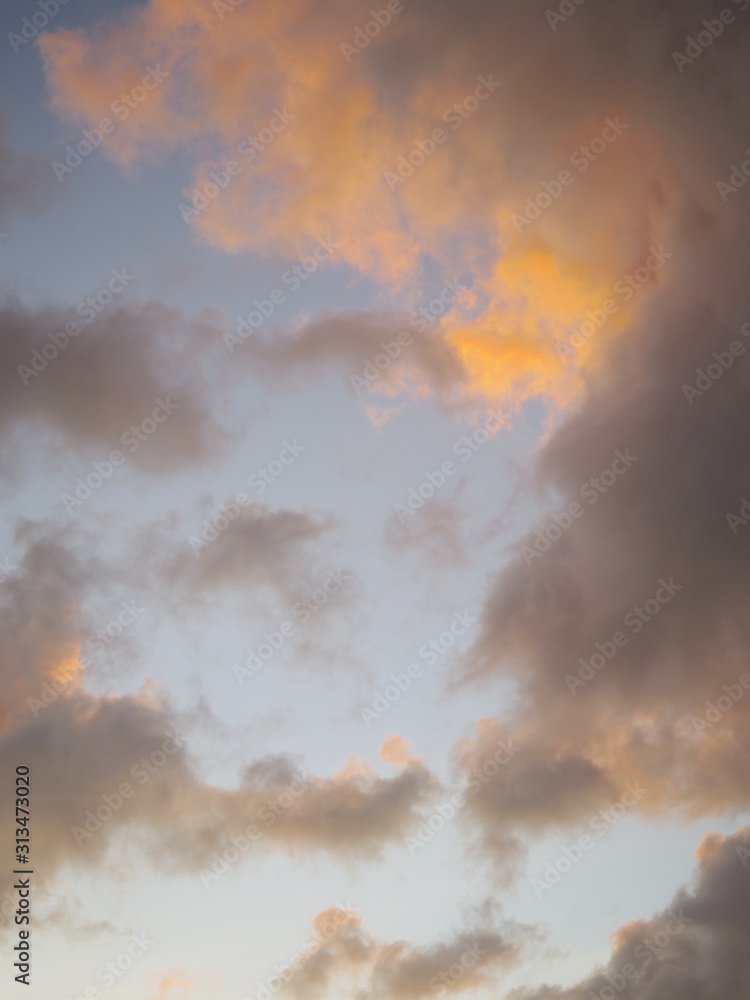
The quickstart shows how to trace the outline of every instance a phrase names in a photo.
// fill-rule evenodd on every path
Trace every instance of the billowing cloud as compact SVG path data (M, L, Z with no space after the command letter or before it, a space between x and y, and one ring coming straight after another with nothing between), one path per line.
M245 6L217 11L196 0L178 6L171 0L155 0L88 32L57 31L39 41L56 111L65 118L92 126L105 115L115 93L157 63L165 78L102 142L102 152L124 166L164 148L187 147L197 157L193 181L174 203L189 225L215 246L232 252L245 248L298 260L322 239L336 242L335 265L345 264L377 279L399 294L434 261L447 279L472 271L474 295L443 333L477 391L518 400L538 394L568 402L581 387L577 372L595 364L599 346L587 341L568 367L556 347L592 316L603 315L599 342L621 335L637 307L638 295L615 290L687 221L702 229L720 212L711 183L736 152L706 98L705 72L679 75L669 55L683 37L684 13L676 3L616 10L587 7L553 31L543 3L476 4L470 18L449 2L431 6L429 14L406 4L370 43L351 49L355 34L371 16L367 3L319 5L304 0L262 13ZM728 81L742 62L746 35L737 25L713 74ZM635 287L651 287L664 279L659 266ZM632 80L632 51L640 50L644 73ZM695 149L694 130L705 139ZM718 100L720 82L708 91Z
M230 439L212 404L205 357L199 364L208 336L219 338L208 318L188 319L177 310L155 303L138 306L122 304L121 296L138 282L136 273L123 266L104 276L103 284L69 311L55 306L31 308L8 296L0 307L3 363L0 369L0 444L7 460L25 452L26 436L31 432L48 441L93 454L98 462L109 462L111 452L117 452L116 467L129 462L150 472L204 460ZM93 470L81 462L82 478Z
M69 127L64 143L112 118L98 149L124 170L177 150L192 175L174 198L174 220L214 248L300 262L322 244L333 249L324 264L373 281L373 299L389 312L324 313L289 331L237 336L226 367L277 386L338 372L380 423L408 397L434 399L445 408L507 401L510 413L535 396L548 405L529 483L547 510L489 579L479 636L453 677L455 685L513 684L502 718L485 718L453 749L461 828L507 874L518 874L530 844L551 830L588 828L602 810L694 819L747 807L750 742L750 635L748 426L750 317L746 262L750 196L738 164L747 156L749 25L745 0L730 0L734 18L698 57L675 59L712 5L678 3L576 4L556 21L546 1L406 4L371 39L357 32L373 14L367 0L224 6L197 0L150 0L90 29L47 32L39 42L54 109ZM331 777L311 776L288 754L250 760L233 788L210 786L171 729L180 720L149 685L135 697L95 698L75 670L70 688L35 715L3 715L3 749L44 772L37 850L49 869L72 858L96 862L125 830L174 867L211 884L238 860L270 845L370 859L417 828L440 785L403 739L388 737L380 759L398 771L386 779L357 756ZM206 327L157 305L108 309L65 347L47 343L63 316L9 301L0 316L7 333L0 426L9 455L29 428L79 448L116 442L166 394L181 407L133 457L152 470L207 456L220 431L201 364L192 362ZM698 877L667 912L617 931L611 963L575 987L526 991L537 1000L683 997L728 1000L747 992L747 830L730 839L709 835L700 849ZM329 523L305 511L273 511L256 505L193 550L165 535L154 564L171 591L183 595L270 585L287 593L302 559L328 536ZM30 547L38 575L8 584L3 621L13 629L3 669L12 708L37 684L75 663L80 633L73 596L94 571L79 562L61 569L62 549ZM461 962L464 934L432 950L373 940L351 917L336 938L305 962L289 989L303 997L354 979L362 996L419 997L445 963ZM434 506L421 523L417 543L460 547L450 504ZM433 288L450 279L463 284L450 309L422 328L408 318ZM478 966L447 989L481 988L515 951L501 935L485 940L493 969ZM76 763L49 767L49 755ZM413 540L392 528L389 541Z
M652 790L644 809L675 808L694 816L747 804L747 786L742 777L750 699L743 684L750 627L746 566L748 477L746 473L750 307L739 246L750 208L738 203L676 269L674 286L666 289L624 337L604 350L599 371L591 374L583 403L560 423L536 458L533 483L550 505L493 583L482 614L482 633L467 659L467 674L477 680L504 672L517 682L520 702L516 725L535 756L573 754L595 783L615 788L638 777Z
M74 680L82 669L78 659L84 626L80 613L80 598L85 591L101 585L103 575L101 562L91 553L92 537L84 532L70 533L65 543L54 530L32 522L23 522L17 527L16 539L23 548L23 554L15 566L9 556L4 567L4 578L0 586L0 617L4 639L0 656L0 677L3 693L0 727L6 728L19 711L26 712L28 698L38 696L43 683L58 678Z
M250 858L274 843L291 851L313 850L374 860L418 820L420 808L434 795L439 784L419 759L395 752L390 756L399 773L383 778L363 759L349 757L340 771L327 778L308 774L299 758L283 754L247 761L234 789L215 786L201 779L184 720L173 711L168 696L146 677L137 695L99 697L88 690L90 658L84 647L87 597L131 577L91 555L89 534L78 530L62 541L54 524L22 524L17 538L25 548L18 565L0 586L0 616L3 622L4 652L0 660L4 694L0 727L0 758L12 767L20 761L31 769L35 789L34 858L50 878L63 861L91 865L100 861L125 830L141 841L145 855L163 859L168 854L170 870L200 874L207 887L241 854ZM295 533L275 539L272 516L266 525L270 538L255 555L258 581L281 571L270 564L294 558ZM215 566L212 579L193 581L197 586L218 586L221 578L240 586L231 564L222 572ZM15 804L9 799L0 817L0 830L11 839Z
M332 908L317 915L313 922L310 947L294 966L284 992L297 1000L313 995L323 997L333 995L344 986L356 990L356 996L366 1000L385 995L396 1000L418 1000L425 995L459 996L467 992L496 982L498 974L516 963L524 947L527 930L511 923L501 926L491 917L475 918L475 926L463 929L431 947L419 947L404 941L381 941L366 932L356 912Z
M667 909L650 918L633 921L622 926L611 936L612 954L606 966L595 970L584 980L569 988L551 987L513 991L514 1000L613 1000L618 996L632 1000L689 998L693 1000L731 1000L744 995L750 986L750 958L746 944L748 922L750 918L750 830L746 827L727 837L709 833L696 852L698 863L692 886L680 889Z
M455 404L461 397L466 375L457 351L446 342L439 329L427 321L431 318L427 307L428 317L414 313L409 318L385 313L332 314L308 323L296 331L284 331L271 338L252 336L234 350L246 356L255 375L280 385L320 376L338 370L355 396L366 402L372 392L391 398L401 394L431 396L446 405ZM461 294L460 289L448 291L444 299L436 299L435 313L446 312Z
M155 696L146 685L138 697L97 698L80 691L65 692L35 714L18 715L15 724L0 736L0 756L7 761L24 761L32 770L36 791L34 850L36 862L50 876L62 861L92 865L102 858L124 830L139 841L144 854L172 872L190 872L208 888L240 857L254 858L271 843L293 851L321 851L376 860L387 843L396 842L418 819L420 806L435 794L437 783L424 766L415 760L392 778L380 778L366 762L351 759L341 771L327 778L307 774L298 760L284 755L262 758L246 766L237 788L217 788L200 780L189 748L189 737L163 697ZM9 834L14 817L9 802L0 819L0 828Z
M471 16L447 2L431 6L429 15L408 4L359 53L347 46L369 13L366 5L297 3L259 13L245 6L220 12L200 2L154 1L87 32L53 31L39 41L55 110L91 126L107 109L109 73L125 88L147 65L162 67L164 80L121 122L101 150L124 166L166 147L185 147L196 156L194 183L182 194L185 221L216 247L299 256L323 238L336 244L335 260L374 277L396 296L430 264L442 275L472 275L466 292L432 338L415 338L416 391L450 399L452 393L523 399L536 394L571 406L537 457L537 484L554 501L557 518L530 535L493 585L467 671L476 678L505 670L519 681L518 732L524 736L532 782L558 789L537 806L506 789L522 825L535 813L566 821L631 780L650 775L649 809L677 806L693 814L747 800L741 773L749 698L738 703L721 724L735 741L690 729L689 721L742 674L748 623L742 532L727 525L726 514L739 512L748 488L744 470L747 381L742 358L727 352L750 317L743 260L748 211L745 193L716 189L740 154L748 101L733 85L747 60L750 35L740 10L715 47L685 68L673 59L695 23L681 5L638 3L627 10L585 5L554 25L541 2L474 5ZM238 349L271 375L363 364L390 320L361 316L321 318L290 337L252 337ZM683 387L714 362L722 381L687 398ZM400 357L376 383L391 392L409 385ZM642 70L633 78L633 51Z

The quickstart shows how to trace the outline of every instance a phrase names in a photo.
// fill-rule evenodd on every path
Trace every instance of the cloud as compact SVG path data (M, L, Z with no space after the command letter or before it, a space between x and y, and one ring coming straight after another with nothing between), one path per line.
M646 809L676 809L693 816L748 804L747 787L740 774L749 749L746 736L750 699L741 697L709 732L694 726L744 673L750 628L745 519L729 522L727 514L738 514L750 484L746 472L749 369L744 356L732 357L730 344L747 353L750 312L740 246L750 207L739 203L677 264L674 279L632 325L627 336L608 346L579 406L558 425L535 459L533 485L550 506L492 581L482 614L480 637L466 659L466 676L484 682L497 673L512 677L518 686L519 708L513 731L543 758L564 752L579 759L591 777L615 787L640 776L652 791ZM708 388L697 372L714 363L717 381ZM685 388L700 382L705 390L688 400Z
M29 307L7 295L0 307L3 361L0 378L0 443L6 459L18 459L31 432L40 444L55 442L80 451L91 452L102 462L114 449L139 468L154 472L206 460L214 450L223 446L231 437L217 418L207 371L211 364L197 364L197 358L205 354L207 335L218 336L206 318L186 319L181 312L154 302L140 306L119 304L116 297L138 277L127 268L116 268L100 288L71 311L55 306ZM82 475L92 470L81 467Z
M177 997L185 997L189 995L190 989L190 980L182 971L171 971L161 978L156 992L152 994L149 1000L176 1000Z
M419 761L410 762L393 778L379 778L365 762L351 759L342 771L327 778L307 774L296 759L283 755L262 758L246 765L237 788L219 788L201 781L184 740L190 741L166 699L145 686L138 696L98 698L81 690L66 691L34 717L17 714L11 727L0 734L0 757L7 762L23 761L30 767L35 789L34 861L50 878L63 862L90 866L99 864L111 849L122 847L122 833L156 864L173 873L204 874L206 886L226 868L221 855L234 851L233 843L251 843L251 859L273 844L293 852L317 851L376 861L387 844L395 842L417 821L419 807L435 794L436 781ZM0 816L0 828L10 835L14 817L9 803Z
M543 732L514 730L492 719L483 719L477 724L475 736L460 741L453 747L453 757L457 776L463 787L460 817L470 843L478 840L482 849L480 857L491 859L498 874L506 879L521 875L529 844L553 828L577 828L582 821L617 799L623 790L617 786L617 778L590 756L572 746L561 747L553 735L547 740Z
M197 234L230 253L242 249L296 259L322 238L337 242L336 261L377 279L390 293L407 299L414 280L436 267L444 277L472 272L472 302L446 325L444 353L477 393L519 401L537 394L567 404L581 391L582 375L598 361L598 344L586 345L568 367L556 351L556 342L600 307L620 278L645 260L652 246L666 240L682 217L702 232L722 213L712 182L739 151L729 140L727 114L738 126L746 120L740 100L716 113L746 57L747 33L739 24L726 35L721 62L709 54L695 73L678 74L669 55L685 36L686 14L674 1L656 8L642 0L627 11L586 7L553 32L541 3L475 4L470 17L448 2L433 4L428 14L410 4L354 59L341 46L370 15L368 4L298 3L262 13L241 5L223 17L199 2L154 1L89 30L48 32L39 41L55 110L72 121L95 124L115 89L110 74L124 86L155 62L170 74L161 87L120 125L102 151L123 166L171 148L186 148L195 159L194 177L181 196ZM609 318L599 342L619 337L633 316L638 299L631 296ZM638 51L643 72L633 80L632 52ZM227 178L216 193L216 171ZM440 128L444 139L429 139Z
M399 394L432 396L446 405L457 402L461 397L465 373L457 351L447 343L438 328L416 313L409 318L395 314L362 312L326 315L295 330L283 332L272 338L252 337L234 350L247 356L255 373L280 385L321 376L338 369L345 377L347 385L356 396L366 400L372 392L392 399Z
M19 207L26 211L33 212L37 211L47 203L52 192L52 181L41 158L31 154L20 153L7 143L5 137L9 130L8 122L0 118L0 216L5 217L8 212Z
M259 502L251 501L246 494L239 494L219 504L204 502L191 519L174 511L157 523L143 529L136 543L144 564L152 576L152 586L156 592L165 587L174 600L202 599L209 593L218 590L239 592L247 588L255 591L266 586L272 586L289 600L300 593L301 581L316 579L312 567L313 560L321 551L323 541L331 538L336 523L332 517L305 510L275 509Z
M381 747L380 754L380 759L397 767L402 768L407 767L413 763L421 762L421 758L416 757L411 754L411 742L408 740L395 734L388 734L385 738Z
M146 677L137 695L94 695L86 688L90 669L81 653L88 620L86 609L90 596L117 589L130 571L97 559L90 534L79 529L61 536L54 522L22 524L17 533L22 554L10 577L0 585L0 615L4 638L0 669L4 695L0 725L0 757L11 769L20 761L30 767L34 789L34 860L50 879L63 862L96 866L111 850L121 850L123 833L161 867L184 873L213 872L221 855L253 827L252 858L273 845L294 852L318 851L376 861L387 844L396 842L417 821L420 809L434 795L439 784L419 759L396 754L397 775L381 778L365 760L352 757L331 777L308 774L298 758L282 754L246 760L235 788L218 787L202 780L183 717L174 711L167 695ZM264 548L264 562L278 562L283 545L288 546L287 559L294 558L295 533L283 533L278 548ZM16 813L10 799L0 811L0 830L10 838ZM196 581L201 586L217 586L222 573L214 566L212 579ZM239 585L230 564L225 581ZM265 526L273 537L275 523L271 515Z
M456 482L453 496L445 498L435 496L417 510L400 503L400 509L391 511L384 527L384 538L391 550L401 556L412 553L421 556L426 565L448 566L455 567L468 561L470 549L470 528L475 516L471 505L465 497L468 481L464 476Z
M353 912L332 908L317 915L313 922L311 948L296 967L285 989L286 994L300 1000L311 995L326 996L346 985L352 988L356 983L356 996L364 1000L385 995L397 1000L416 1000L432 992L442 995L457 995L494 983L499 972L517 962L523 948L526 929L510 923L499 928L492 919L475 920L475 924L430 947L419 947L403 941L379 941L363 929L361 918Z
M97 698L82 691L64 693L34 718L17 716L14 725L0 737L0 755L4 761L23 761L30 767L35 786L34 855L36 863L51 876L63 861L91 865L99 863L126 829L131 844L136 838L144 855L173 873L221 873L220 855L232 846L231 838L252 837L251 858L273 843L291 851L319 851L375 861L388 843L396 842L417 819L419 807L435 794L437 783L423 765L415 760L391 778L381 778L364 762L352 758L340 772L326 778L307 774L296 760L281 754L247 763L236 789L217 788L200 780L176 716L163 696L151 693L146 684L138 696ZM0 828L9 833L14 819L9 803L0 816Z
M13 552L4 560L0 580L0 621L5 639L0 657L0 677L5 693L0 709L0 728L36 708L41 711L55 690L78 690L88 671L96 671L100 681L101 653L115 637L137 663L136 647L128 644L127 628L156 603L180 617L188 609L215 607L217 595L223 598L257 596L271 589L285 608L309 596L324 603L331 594L350 608L359 595L360 585L354 572L336 563L334 520L311 511L275 509L256 502L241 505L233 499L221 505L205 502L190 515L174 511L154 523L143 523L121 539L125 542L121 551L102 556L102 534L113 522L107 518L71 524L60 515L36 521L19 519L13 528Z
M64 542L55 528L32 522L20 522L14 537L23 550L17 566L10 564L10 575L0 584L0 618L4 639L0 656L0 679L4 693L0 718L0 729L27 711L27 698L38 697L44 682L65 676L73 683L81 670L78 660L81 639L85 626L80 613L80 597L86 591L103 585L103 567L93 550L93 536L85 531L70 532Z
M452 402L487 397L520 403L537 395L551 405L551 426L533 465L533 498L543 498L549 512L489 581L481 634L455 683L510 677L518 695L512 719L486 720L454 749L458 773L466 781L491 760L497 740L516 738L524 750L466 799L466 812L490 854L517 869L527 839L559 826L575 827L633 782L644 781L646 814L680 813L690 818L747 806L750 693L743 684L750 627L750 585L747 578L748 398L747 188L723 196L716 186L746 154L749 96L739 84L750 54L750 22L741 19L682 73L672 57L699 20L683 3L584 4L555 31L541 3L411 5L356 58L347 59L339 46L368 15L367 4L297 2L258 10L242 4L222 20L205 3L155 0L88 31L57 31L39 40L55 110L73 123L96 124L118 87L130 87L147 62L165 67L167 80L101 149L123 167L176 148L194 158L193 179L180 194L194 232L217 248L297 258L323 237L338 243L336 262L375 279L395 303L389 315L328 315L286 335L252 338L235 353L280 384L333 369L358 376L383 339L395 336L425 273L472 275L470 289L443 322L385 369L374 388ZM385 782L354 760L341 775L315 781L273 825L285 844L332 845L326 810L334 809L350 849L375 853L407 820L433 779L397 742L384 755L403 769ZM193 866L240 828L238 816L304 775L285 757L251 764L238 790L204 789L185 764L183 814L202 819ZM238 552L258 552L258 521L243 517L193 571L182 556L173 565L174 580L191 573L197 586L218 586L240 580ZM76 426L62 399L40 392L39 420L76 440L102 441L100 414L114 411L89 403L85 427ZM712 993L702 979L702 940L686 933L688 978L655 959L667 995ZM82 707L66 701L51 707L45 721L75 710L83 721L119 711L129 719L141 711L126 701ZM721 864L706 859L698 887L685 905L703 901ZM310 527L284 513L267 523L301 541ZM30 422L32 392L9 384L8 398ZM184 453L205 453L206 422L197 419ZM444 510L435 508L425 530L450 541ZM29 335L16 333L11 309L8 342L29 346ZM447 134L429 153L424 139L438 126ZM721 889L730 922L738 901ZM81 385L71 374L64 398L74 398Z
M567 989L555 986L513 991L512 1000L609 1000L621 996L634 1000L650 1000L657 996L666 1000L683 997L693 1000L730 1000L746 991L750 985L750 958L746 945L746 928L750 919L750 869L746 866L750 853L750 828L743 827L730 837L708 833L696 852L698 862L692 886L680 889L668 908L651 918L633 921L622 926L611 936L612 953L606 967L596 969L584 980Z

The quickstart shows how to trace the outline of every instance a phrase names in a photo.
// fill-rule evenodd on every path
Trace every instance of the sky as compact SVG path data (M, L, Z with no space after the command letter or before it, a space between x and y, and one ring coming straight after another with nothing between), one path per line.
M67 1000L743 1000L750 994L750 582L749 361L750 2L547 1L252 0L20 0L0 10L0 463L0 760L0 975L8 995Z

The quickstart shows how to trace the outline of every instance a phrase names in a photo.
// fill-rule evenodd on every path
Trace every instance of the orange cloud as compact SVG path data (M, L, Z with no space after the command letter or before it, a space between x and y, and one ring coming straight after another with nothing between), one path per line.
M578 174L569 161L576 148L601 132L605 116L598 97L549 126L544 150L535 150L539 176L529 179L524 144L537 144L544 131L529 135L527 121L540 94L518 70L489 87L478 84L501 57L512 67L516 49L507 40L494 52L480 36L464 40L437 73L420 65L431 31L413 7L394 19L366 56L345 60L338 42L349 37L366 5L318 4L305 0L259 8L245 4L221 14L200 0L155 0L89 32L61 31L41 36L40 46L56 112L93 127L119 92L135 86L146 65L159 65L168 76L102 143L102 152L125 167L163 149L188 146L197 159L193 181L174 199L195 233L219 249L300 257L321 237L339 244L332 266L348 266L374 278L412 305L425 261L436 260L445 274L472 273L483 302L470 312L459 312L443 325L446 340L457 349L471 377L467 395L522 400L540 394L566 405L580 386L576 373L595 363L599 349L594 339L564 361L555 342L608 296L621 268L636 261L657 227L660 208L648 194L667 167L658 143L643 124L618 136L586 174ZM543 183L568 166L575 181L530 229L517 232L512 219ZM530 58L543 59L550 43L520 9L513 14L516 45L528 35ZM598 335L601 342L625 329L630 313L623 307Z
M55 664L50 673L50 678L55 682L62 685L71 684L78 687L84 667L80 660L80 645L78 645L74 653L64 656L59 662Z
M189 996L190 990L190 981L186 975L179 971L170 971L161 979L157 988L156 992L152 994L150 1000L175 1000L179 997L185 997Z
M411 754L411 742L408 740L395 734L388 734L385 738L381 747L380 754L380 759L386 763L390 763L397 767L402 768L406 767L413 763L422 764L423 762L422 758L416 757Z

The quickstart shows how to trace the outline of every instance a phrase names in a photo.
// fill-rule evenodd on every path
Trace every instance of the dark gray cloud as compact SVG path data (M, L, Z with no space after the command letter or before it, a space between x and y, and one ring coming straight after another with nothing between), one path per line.
M706 738L699 748L683 725L685 717L700 713L745 671L745 653L750 638L749 587L746 570L749 534L740 521L730 526L726 514L737 514L750 486L746 465L750 380L746 354L737 358L703 394L689 403L682 386L697 383L697 371L715 363L714 351L730 364L729 345L738 341L747 353L750 306L740 248L742 227L750 209L739 206L676 267L673 279L639 314L627 335L604 348L601 369L591 376L582 406L560 424L536 459L536 485L555 499L538 529L519 541L518 554L499 574L484 605L481 636L467 659L469 675L478 680L501 670L517 678L523 700L518 728L545 735L529 737L535 747L561 745L589 760L593 769L623 776L646 775L660 786L656 801L694 811L748 802L739 764L749 750L744 735L750 700L743 697L721 723L737 740L731 744ZM552 520L578 502L581 516ZM627 470L615 455L629 451L636 459ZM603 493L586 486L593 477L607 487ZM617 461L619 474L600 476Z
M0 217L5 222L9 214L19 209L23 212L36 212L50 201L54 184L47 165L40 157L31 154L18 152L5 140L10 128L8 122L0 117Z
M614 933L612 955L606 967L595 970L584 980L568 989L547 986L539 989L517 990L511 994L512 1000L596 1000L657 1000L734 1000L745 995L750 987L750 954L747 947L747 927L750 920L750 829L746 827L725 838L717 834L708 834L697 851L698 864L692 887L681 888L669 906L652 918L636 920L624 925Z
M471 801L488 838L503 841L498 832L535 828L534 811L548 825L582 822L598 796L602 805L628 781L640 778L650 789L644 810L679 810L692 817L748 804L747 785L742 776L750 702L745 692L735 704L722 686L737 691L750 639L750 589L746 569L750 534L740 509L748 491L750 307L744 253L750 216L747 188L722 198L716 182L729 180L732 165L746 159L748 95L735 84L750 51L750 23L737 6L735 23L681 75L672 57L721 5L583 5L554 32L542 21L531 56L547 51L550 62L516 110L541 109L542 118L530 116L519 151L534 164L535 177L550 169L574 120L620 111L643 155L629 176L591 171L592 185L573 191L570 203L581 213L574 224L562 202L534 238L554 244L557 224L590 252L595 234L609 267L611 246L662 245L671 256L655 287L640 293L622 334L596 333L595 355L583 369L584 389L578 402L563 414L533 461L531 493L549 508L490 583L483 612L481 635L466 659L463 679L486 685L494 675L510 676L519 684L519 704L513 728L527 755ZM634 206L632 239L605 240L606 224L621 203ZM508 81L528 73L528 51L519 46L502 73ZM704 718L718 698L731 708L700 736L691 718ZM642 73L634 80L632 65L635 42L642 46ZM489 749L482 734L469 743L480 758ZM523 797L515 793L519 774L527 777Z
M82 596L89 590L106 590L106 573L102 563L93 550L94 538L91 533L69 531L63 539L61 525L22 521L16 526L15 539L21 550L20 557L8 558L4 578L0 585L0 621L2 625L3 641L0 656L0 681L3 692L0 729L28 712L27 698L39 697L43 683L49 680L60 664L75 660L85 627L81 604Z
M125 266L102 275L102 285L69 310L55 306L29 307L8 295L0 306L3 362L0 371L0 447L7 463L27 451L26 442L33 433L37 451L47 444L62 445L73 452L66 466L74 476L92 471L82 465L81 451L102 462L115 450L126 462L155 473L206 459L233 440L218 414L206 356L206 340L219 338L209 319L186 319L180 311L154 302L139 306L122 304L122 296L137 285L137 274Z
M76 690L63 693L34 717L17 715L14 725L0 734L0 757L12 770L12 762L22 761L30 767L35 786L34 853L36 864L49 878L63 861L90 866L99 863L124 832L162 870L200 875L207 887L241 857L252 862L271 844L295 852L320 851L353 858L376 860L386 845L397 841L418 818L418 808L435 794L437 783L423 765L413 762L393 777L385 778L354 768L326 778L308 774L298 761L283 754L249 762L236 788L215 787L201 780L189 737L164 697L150 696L98 698ZM10 841L15 814L9 799L0 813L0 828Z
M11 771L19 761L31 768L34 786L34 857L48 877L65 861L93 865L102 860L124 831L141 840L144 853L162 868L168 856L170 869L215 877L234 838L251 838L254 854L273 843L291 851L320 851L372 860L418 821L420 808L435 794L439 784L421 762L411 760L392 777L382 778L361 762L327 778L305 772L299 759L283 754L247 761L235 789L219 788L204 781L189 742L190 717L175 713L166 694L147 681L136 696L96 696L85 690L91 658L84 639L90 626L89 599L134 582L132 564L104 563L92 549L92 532L68 529L63 535L57 522L23 522L15 535L21 554L0 588L0 611L4 640L0 666L3 694L0 718L0 758ZM253 534L243 542L243 525L231 548L253 565L249 576L255 587L268 582L291 588L291 577L302 568L297 550L324 529L303 515L273 513L264 508L257 516L265 530L262 542ZM191 574L168 556L166 577L156 555L150 568L139 558L141 586L151 571L163 584L171 571L169 587L184 591L243 586L249 578L228 553L217 557L206 574ZM0 830L10 843L15 816L13 800L7 799L0 813Z
M420 947L404 941L379 941L362 928L362 920L354 913L346 913L332 909L317 915L313 923L313 937L319 945L306 956L286 988L287 994L300 1000L311 995L326 996L344 983L356 983L356 996L361 1000L387 995L395 1000L418 1000L425 995L456 996L495 983L499 973L517 962L531 937L529 929L510 922L500 922L492 915L490 906L488 913L475 914L467 926L432 946ZM336 929L336 933L325 934L326 926Z
M315 579L314 564L326 554L326 544L333 545L336 522L333 517L308 510L274 509L241 493L218 503L202 502L190 514L174 512L139 533L136 543L143 564L150 569L154 591L159 591L166 585L168 594L178 601L191 597L199 599L216 590L240 592L271 586L289 599L304 590L304 583Z
M240 360L243 355L252 360L253 372L279 384L304 380L338 370L344 377L353 394L365 400L371 391L392 395L401 390L421 390L447 402L456 395L466 377L463 365L457 352L425 318L413 313L416 324L409 323L409 317L396 314L357 312L323 316L295 331L278 332L274 337L251 336L232 350Z
M520 698L511 732L524 750L466 801L466 810L491 852L518 862L524 840L555 826L574 827L619 796L627 782L644 782L646 812L678 810L691 817L747 805L750 693L741 684L750 634L749 540L748 405L750 398L747 269L750 187L722 195L717 187L747 155L750 97L744 83L750 52L750 18L734 3L736 22L680 73L673 57L722 7L716 3L583 2L556 26L549 23L547 2L488 3L435 3L425 16L415 4L350 66L341 59L307 109L325 107L341 136L334 167L327 144L320 155L305 131L321 119L312 113L264 161L279 191L268 214L252 183L239 184L201 218L202 232L218 246L293 247L332 220L351 222L347 261L389 276L412 267L416 245L444 269L471 266L486 279L497 267L495 314L475 324L497 346L513 340L514 296L545 298L545 282L501 289L505 259L560 263L566 281L607 281L639 264L654 244L672 254L669 265L632 305L623 331L598 336L579 371L584 390L551 432L534 463L533 487L550 501L545 540L532 530L489 586L480 635L462 677L486 685L498 674L516 679ZM254 335L232 353L239 369L259 373L274 385L335 370L356 378L403 324L393 317L331 315L287 334ZM356 154L369 145L407 153L417 134L490 72L503 79L502 87L438 160L386 200L377 156L365 164ZM80 419L67 402L85 391L82 366L69 374L61 395L34 389L58 373L51 366L27 387L8 383L8 432L35 419L74 440L100 441L114 430L124 407L87 404ZM226 107L256 107L227 71L224 42L198 60L184 59L185 93L202 98L193 121L175 124L175 144L215 128ZM446 402L467 386L464 362L438 337L424 335L373 382L391 392L410 383ZM267 554L253 518L244 518L188 568L187 553L173 562L172 577L212 587L245 579L241 555ZM567 168L578 145L592 141L610 118L623 123L623 136L516 242L509 213ZM96 83L109 51L123 37L136 53L152 27L156 46L165 30L146 8L110 38L104 31L78 79ZM387 127L338 129L342 108L332 100L362 81L373 83L371 123L390 110ZM162 369L119 354L109 348L96 373L114 373L149 401ZM46 40L48 71L60 108L94 114L67 79L63 37ZM504 729L483 721L477 735L457 748L458 771L464 777L487 764ZM341 24L342 8L313 5L304 17L322 14L314 36L305 35L305 55L319 59ZM175 444L175 455L205 454L211 424L197 390L194 421ZM661 995L713 996L696 961L693 981L672 977ZM312 538L310 525L284 513L262 525L298 542ZM203 37L186 21L175 34L174 55L191 54ZM232 114L219 130L229 143L245 124ZM370 818L356 791L347 786L355 819ZM542 319L554 327L557 298L548 295ZM30 341L9 317L9 343ZM433 513L432 532L450 538L445 519ZM406 777L378 792L399 800ZM414 764L405 772L420 790L428 783ZM255 22L237 10L236 19L254 40ZM239 796L220 801L217 816L229 815ZM204 72L230 84L214 87L206 96ZM741 357L727 354L733 341L746 347ZM345 11L353 26L366 8ZM367 189L352 210L349 195ZM581 517L562 514L579 503Z

